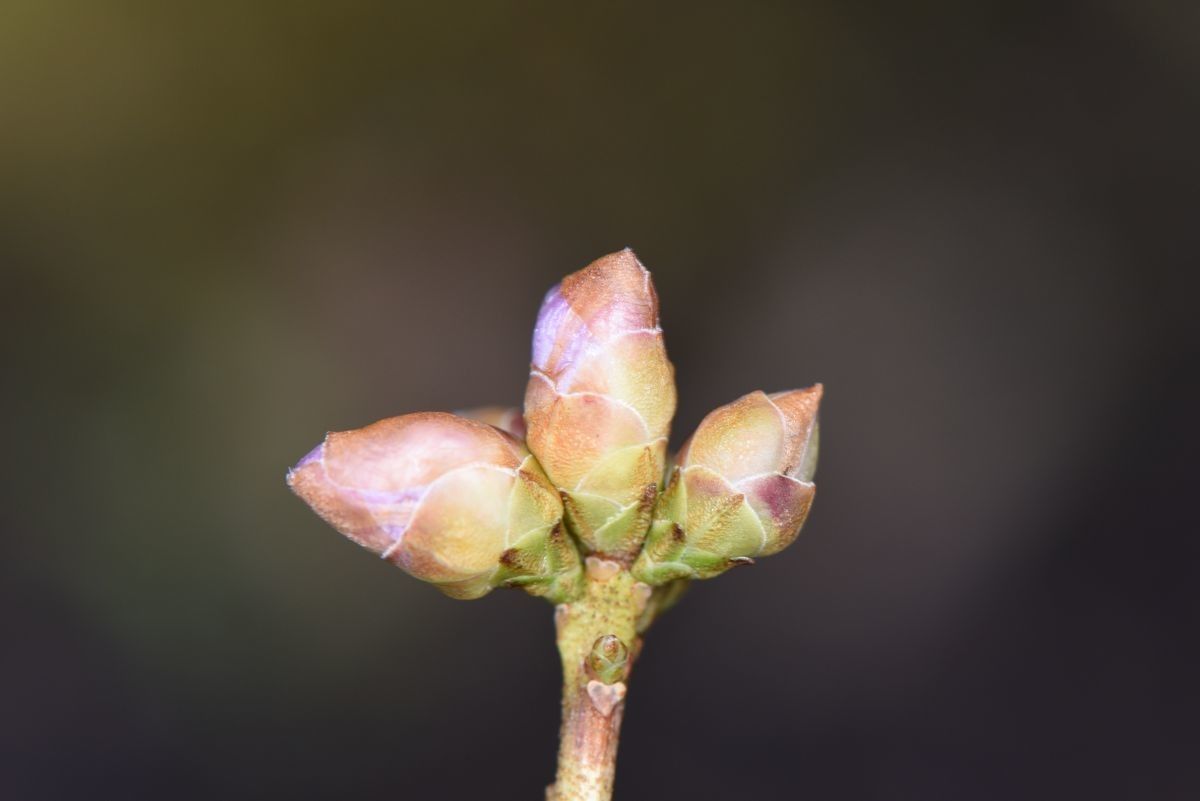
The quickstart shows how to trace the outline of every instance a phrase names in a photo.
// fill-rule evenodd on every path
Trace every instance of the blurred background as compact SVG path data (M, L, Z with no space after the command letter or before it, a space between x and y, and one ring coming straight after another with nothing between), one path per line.
M325 434L408 411L520 402L535 311L549 285L600 255L630 244L654 273L681 392L675 444L712 408L749 391L826 383L819 499L803 536L788 552L696 587L654 630L634 675L616 786L619 799L1192 799L1200 795L1200 525L1195 497L1200 433L1196 297L1200 64L1200 15L1195 4L818 0L802 3L161 3L10 0L0 6L0 251L8 444L0 502L0 799L539 799L553 772L560 690L549 606L516 592L454 603L341 539L284 488L284 471Z

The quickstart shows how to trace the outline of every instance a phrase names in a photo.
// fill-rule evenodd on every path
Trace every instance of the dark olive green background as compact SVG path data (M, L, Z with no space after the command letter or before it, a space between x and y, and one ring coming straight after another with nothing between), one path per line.
M826 383L819 496L804 536L786 553L700 586L652 634L633 680L616 792L621 799L1190 799L1199 793L1197 465L1200 349L1189 275L1197 266L1198 13L1181 3L864 2L756 3L148 3L10 0L0 6L0 252L6 442L0 510L0 799L538 799L553 770L559 677L548 605L513 592L456 604L343 541L286 491L283 472L325 433L408 411L520 401L535 311L547 286L601 254L631 244L654 273L680 389L677 444L708 410L747 391Z

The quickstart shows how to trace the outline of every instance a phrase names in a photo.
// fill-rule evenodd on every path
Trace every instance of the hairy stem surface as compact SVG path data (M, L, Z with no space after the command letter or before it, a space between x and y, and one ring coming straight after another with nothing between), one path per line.
M641 644L635 626L649 596L649 588L637 582L625 567L619 563L589 556L583 597L555 608L557 640L563 668L563 709L556 783L547 789L547 801L607 801L611 798L616 756L629 668Z

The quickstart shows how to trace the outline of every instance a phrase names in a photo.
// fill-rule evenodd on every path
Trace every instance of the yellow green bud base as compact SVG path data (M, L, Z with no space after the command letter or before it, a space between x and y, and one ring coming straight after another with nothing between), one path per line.
M623 716L629 671L641 645L639 630L649 623L644 614L652 610L652 588L636 580L623 563L592 556L587 559L583 593L577 599L558 605L555 612L557 642L563 666L563 709L556 783L547 788L546 801L606 801L611 798L620 726Z

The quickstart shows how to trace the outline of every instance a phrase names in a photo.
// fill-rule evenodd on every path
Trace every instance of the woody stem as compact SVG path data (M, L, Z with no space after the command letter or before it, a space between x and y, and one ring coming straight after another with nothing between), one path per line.
M635 624L645 602L636 582L624 565L611 561L588 557L584 595L577 600L557 606L555 614L557 641L563 668L562 719L556 783L547 788L547 801L607 801L611 799L620 726L622 721L628 669L639 644ZM616 648L613 637L620 639L620 657L614 665L601 651L602 641Z

